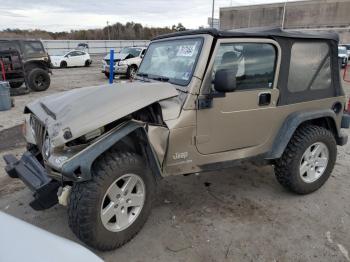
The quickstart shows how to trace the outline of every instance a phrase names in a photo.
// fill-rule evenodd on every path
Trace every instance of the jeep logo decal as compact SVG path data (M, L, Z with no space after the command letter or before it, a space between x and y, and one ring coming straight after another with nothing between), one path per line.
M183 160L187 158L188 156L188 152L183 152L179 153L177 152L173 155L173 159L176 160L178 160L183 159Z

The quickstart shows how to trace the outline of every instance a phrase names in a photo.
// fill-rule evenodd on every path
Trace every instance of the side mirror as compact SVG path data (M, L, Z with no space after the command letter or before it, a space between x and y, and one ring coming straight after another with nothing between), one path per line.
M215 74L214 87L216 91L225 93L227 92L231 92L235 91L236 87L236 70L228 69L220 69L222 70L218 70Z

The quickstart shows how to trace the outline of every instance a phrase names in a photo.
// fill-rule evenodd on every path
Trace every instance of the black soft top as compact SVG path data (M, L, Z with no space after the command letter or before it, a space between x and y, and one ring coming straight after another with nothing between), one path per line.
M178 32L167 34L161 35L154 38L151 40L157 40L171 37L186 36L190 35L207 34L211 35L215 38L247 37L270 38L281 37L299 39L318 39L331 40L339 42L339 38L338 34L330 32L320 31L298 31L290 30L286 31L279 28L253 28L237 29L229 31L221 31L216 29L210 28L205 29L191 30Z

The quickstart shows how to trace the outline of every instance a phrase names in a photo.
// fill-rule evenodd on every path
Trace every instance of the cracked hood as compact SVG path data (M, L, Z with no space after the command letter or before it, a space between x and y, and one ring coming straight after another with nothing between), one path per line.
M76 89L58 94L51 95L40 99L28 104L26 108L35 114L46 126L53 145L58 146L83 135L105 125L130 114L153 103L178 96L178 92L173 84L156 82L152 83L133 82L130 83L106 85L82 88ZM66 140L63 137L63 132L68 129L72 132L73 138Z
M114 56L114 60L124 60L128 55L129 57L129 53L115 53ZM108 53L104 58L105 60L109 60L110 59L110 55Z

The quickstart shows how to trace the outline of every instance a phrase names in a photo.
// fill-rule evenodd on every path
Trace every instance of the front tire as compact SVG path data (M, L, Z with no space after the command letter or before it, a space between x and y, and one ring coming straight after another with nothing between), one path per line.
M275 174L277 179L280 184L289 190L298 194L307 194L315 191L321 187L328 179L335 165L337 153L337 148L334 136L330 131L322 127L310 125L307 125L299 128L293 136L281 158L276 161L275 168Z
M67 68L67 62L66 61L62 61L60 64L60 68Z
M111 149L101 156L93 166L93 175L92 180L86 182L74 184L71 192L68 211L69 226L77 237L82 241L88 245L99 250L105 251L114 249L124 244L130 240L140 231L150 214L156 186L154 177L148 170L147 166L140 156L132 153L121 153Z
M134 79L136 77L137 69L138 69L137 66L133 65L128 67L126 75L128 79Z
M31 70L28 75L28 85L31 90L39 92L40 91L44 91L48 89L50 85L50 78L49 73L45 70L41 68L35 68Z

